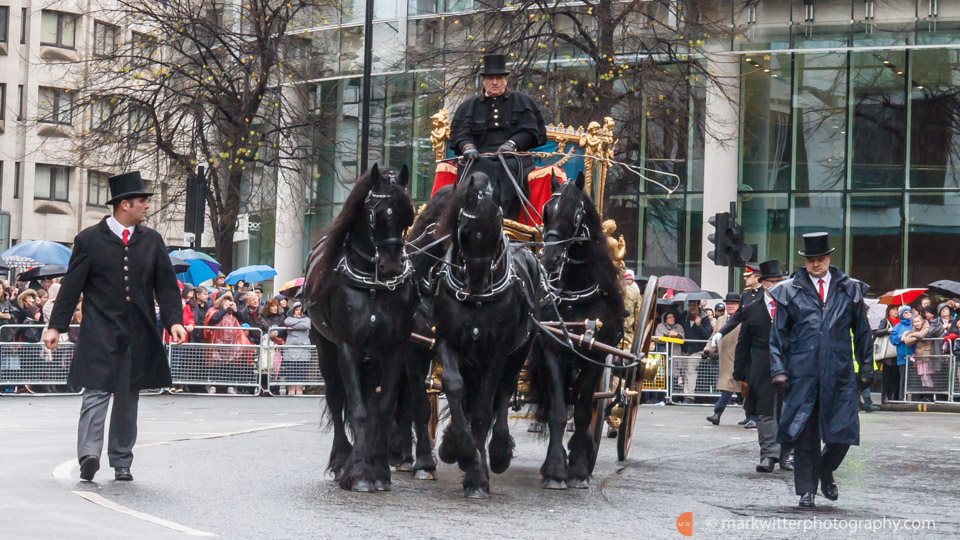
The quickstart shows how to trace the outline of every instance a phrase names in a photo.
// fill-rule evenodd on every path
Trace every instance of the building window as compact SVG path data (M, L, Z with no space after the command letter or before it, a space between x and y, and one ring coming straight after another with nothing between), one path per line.
M21 8L21 28L20 43L25 45L29 18L28 15L28 8Z
M21 174L22 168L22 162L15 162L15 173L14 184L13 199L20 199Z
M106 206L107 202L110 198L109 191L108 175L103 173L95 172L90 172L88 176L88 185L87 204L98 206Z
M9 6L0 6L0 43L8 43L9 27Z
M42 45L73 49L75 48L75 42L77 15L70 13L48 10L43 10L41 22L41 35L40 44Z
M25 116L24 85L18 85L18 109L17 120L22 121Z
M116 49L116 39L118 28L119 27L96 20L94 30L94 54L100 56L105 56L113 54Z
M44 123L48 123L70 125L72 120L72 95L68 94L69 90L49 87L39 87L38 112L38 121Z
M111 124L113 113L113 108L112 101L116 98L110 97L99 97L91 104L91 129L105 129Z
M70 168L61 166L37 164L35 171L34 194L34 199L62 201L67 202L69 190L69 178Z
M129 110L129 130L131 134L138 134L146 130L149 118L148 112L144 107L134 106Z
M0 83L0 122L5 121L6 101L6 90L7 86L6 83Z

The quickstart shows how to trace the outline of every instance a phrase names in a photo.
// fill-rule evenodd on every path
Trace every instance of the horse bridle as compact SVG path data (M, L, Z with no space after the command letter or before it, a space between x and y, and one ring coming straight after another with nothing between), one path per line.
M512 273L509 267L500 282L495 282L494 277L496 272L505 261L508 251L508 241L502 230L502 210L497 204L497 221L500 239L498 253L489 256L475 257L467 256L463 251L462 231L466 220L479 220L479 216L469 213L462 207L459 213L457 223L457 231L458 255L463 261L473 263L482 263L488 261L487 270L489 274L490 285L488 290L476 295L469 294L464 290L464 284L458 282L451 272L445 272L450 284L455 289L456 297L463 302L467 298L483 298L495 296L502 292L510 282ZM489 188L477 193L477 199L478 203L492 192ZM461 270L466 271L465 265Z
M392 290L405 281L412 275L412 263L406 253L406 243L402 234L395 237L389 237L378 241L375 237L377 207L383 202L391 197L389 194L374 192L372 188L364 200L364 206L367 213L368 239L374 250L373 255L369 255L351 242L349 248L358 256L373 266L373 273L371 274L352 268L344 254L338 266L351 280L361 285L374 288L386 288ZM403 271L398 276L385 280L380 278L379 271L380 248L393 245L402 246ZM391 185L397 184L397 179L395 175L388 176ZM392 216L393 208L387 208L387 215Z
M586 264L586 261L570 258L568 251L572 244L578 242L591 241L591 231L588 225L584 223L586 212L585 203L581 197L579 207L574 222L574 229L573 236L569 239L564 239L562 234L556 229L551 229L544 233L543 238L544 242L551 242L550 238L554 238L553 242L560 243L564 243L560 258L560 264L558 268L548 280L551 284L561 278L565 264ZM551 204L555 199L559 199L561 193L559 189L548 200L547 205Z

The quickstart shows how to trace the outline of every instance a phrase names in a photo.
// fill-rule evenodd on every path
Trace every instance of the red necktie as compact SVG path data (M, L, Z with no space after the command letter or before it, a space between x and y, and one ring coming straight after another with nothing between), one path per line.
M819 282L819 293L823 302L825 302L825 297L824 284L822 279L820 279Z
M129 229L124 229L122 233L122 240L124 244L128 244L130 232ZM821 288L821 292L822 294L822 290Z
M774 318L775 312L775 300L771 300L770 303L770 314L771 318Z

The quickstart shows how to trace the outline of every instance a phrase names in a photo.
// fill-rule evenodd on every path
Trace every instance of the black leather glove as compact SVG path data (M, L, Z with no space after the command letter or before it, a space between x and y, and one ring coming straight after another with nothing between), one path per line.
M479 158L479 152L477 148L471 144L467 144L464 149L462 153L463 157L469 160L475 160Z
M785 389L788 385L788 378L786 374L780 374L773 377L771 381L774 386L780 389Z
M872 378L864 378L860 377L862 378L858 378L858 390L862 392L864 390L872 386L873 380Z
M511 140L508 140L501 145L498 149L498 152L502 153L506 153L515 152L517 147L515 142Z

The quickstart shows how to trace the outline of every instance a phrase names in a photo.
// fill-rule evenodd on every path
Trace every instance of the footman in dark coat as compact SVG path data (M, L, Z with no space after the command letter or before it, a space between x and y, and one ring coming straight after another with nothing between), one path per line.
M84 388L78 434L78 455L81 465L81 479L91 480L98 469L103 443L103 429L111 395L114 402L111 416L108 455L118 480L133 480L130 472L137 429L136 425L139 390L171 386L171 375L156 321L154 299L159 303L161 321L178 344L185 340L186 332L182 324L182 306L176 278L160 233L141 225L146 215L150 193L145 190L138 171L109 178L114 214L80 232L75 239L68 272L64 277L44 340L48 348L56 348L59 332L66 332L81 294L83 298L83 320L68 379L70 385Z
M861 389L870 385L874 376L872 360L872 342L864 297L868 285L849 277L830 263L828 233L811 233L803 236L805 249L798 253L806 259L805 267L770 291L777 304L770 339L770 363L773 384L786 387L777 437L780 443L795 443L795 486L802 507L814 507L818 482L825 497L832 500L838 499L838 489L833 476L850 446L859 444L858 395ZM859 366L859 375L855 372L851 356L851 334Z

